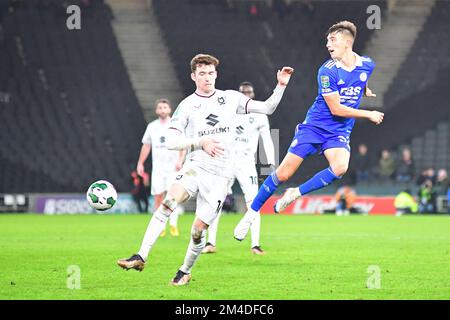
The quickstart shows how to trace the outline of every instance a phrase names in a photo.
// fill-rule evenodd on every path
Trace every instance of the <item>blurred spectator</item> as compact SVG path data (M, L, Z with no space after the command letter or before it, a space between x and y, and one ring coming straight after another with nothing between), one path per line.
M356 181L357 183L362 182L369 180L370 159L369 159L367 146L364 144L360 144L358 147L358 153L354 155L353 160L352 166L352 170L354 170L356 177L355 175Z
M411 150L408 148L404 148L402 151L402 156L398 164L397 163L396 174L396 181L399 182L409 182L413 179L414 173L414 166L411 154Z
M422 171L421 175L418 177L417 182L418 185L422 185L425 181L429 180L434 183L435 183L436 180L435 171L434 169L430 167Z
M448 174L446 169L439 169L438 172L435 185L436 187L436 191L437 195L447 195L449 187L449 181Z
M131 174L133 186L131 193L133 198L140 213L144 213L148 212L149 199L149 176L146 172L143 178L138 175L135 169ZM147 186L145 183L146 180Z
M418 191L419 205L419 212L422 213L435 213L436 211L436 192L433 186L433 184L431 180L426 180L421 186L419 192Z
M378 174L380 179L383 180L389 180L392 178L395 171L395 160L392 156L390 151L386 149L382 149L381 157L379 161Z
M351 187L347 185L345 185L338 189L335 195L336 205L336 215L338 216L349 215L352 210L356 197L356 193L354 189Z
M416 213L418 210L418 205L414 198L411 194L411 190L407 189L398 194L395 198L394 201L394 205L396 209L396 216L400 216L405 213Z
M256 19L257 18L259 14L258 12L258 8L256 4L257 3L252 2L250 5L249 10L250 17L253 19Z

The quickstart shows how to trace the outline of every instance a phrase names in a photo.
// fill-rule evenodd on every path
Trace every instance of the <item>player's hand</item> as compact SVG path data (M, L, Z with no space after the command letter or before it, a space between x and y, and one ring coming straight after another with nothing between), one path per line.
M364 93L366 97L376 97L376 94L372 92L372 90L368 87L366 87Z
M369 120L377 125L381 124L383 120L384 116L384 113L376 111L370 111Z
M283 86L287 86L287 85L289 82L290 78L294 71L295 70L291 67L288 67L286 66L281 69L283 70L278 70L277 75L278 85Z
M183 161L178 160L175 166L175 170L178 171L182 168L183 165Z
M212 157L223 155L224 150L219 141L212 138L205 138L201 141L202 149Z
M137 172L139 176L144 177L145 172L145 168L143 164L139 163L137 165Z

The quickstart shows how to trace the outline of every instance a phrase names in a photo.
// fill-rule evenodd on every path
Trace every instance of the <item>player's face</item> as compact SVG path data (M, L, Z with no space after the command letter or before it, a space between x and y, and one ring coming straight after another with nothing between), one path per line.
M348 38L343 35L343 34L339 32L337 33L333 33L328 35L327 38L327 42L326 46L331 57L333 59L341 60L348 49L349 44L348 39Z
M170 114L171 112L171 108L169 104L165 103L158 103L158 104L155 111L158 117L162 119L166 119Z
M255 97L254 90L252 86L241 86L238 90L249 98L252 99Z
M214 65L207 65L201 64L197 66L196 72L191 74L191 78L196 84L197 90L203 93L208 94L215 90L215 81L217 77L217 73L216 69Z

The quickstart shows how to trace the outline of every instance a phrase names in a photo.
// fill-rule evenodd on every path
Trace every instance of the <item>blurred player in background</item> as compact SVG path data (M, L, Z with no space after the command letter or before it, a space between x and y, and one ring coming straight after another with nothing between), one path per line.
M293 71L291 67L284 67L277 72L278 83L271 96L266 101L256 101L235 90L219 90L215 88L219 60L211 55L198 54L191 61L191 79L196 83L196 91L181 102L174 114L168 132L167 146L171 149L180 150L189 150L186 160L175 181L170 187L167 194L162 203L151 219L146 232L139 252L127 259L118 260L118 265L125 269L143 270L150 251L170 216L179 204L196 195L196 217L192 225L190 242L186 253L184 262L171 281L172 285L178 286L187 284L191 278L191 270L206 243L206 231L215 219L220 211L227 194L230 181L233 176L233 159L232 155L235 135L234 131L237 112L241 114L252 112L270 114L274 112L280 101Z
M176 173L181 169L184 159L185 151L180 151L168 150L166 144L166 133L170 123L171 106L169 100L165 99L158 99L155 103L155 112L158 118L148 124L142 140L142 145L137 166L137 174L144 178L146 174L144 164L148 157L153 146L152 159L151 190L151 194L154 198L154 209L151 211L155 212L160 205L171 182L175 179ZM177 224L179 215L183 210L180 205L171 216L169 221L170 229L171 236L178 236L179 232ZM161 236L165 236L165 229L161 232Z
M273 142L270 133L270 127L267 115L252 113L251 114L239 115L236 117L234 154L235 158L234 165L234 176L230 183L230 190L236 178L244 194L246 204L248 209L258 191L258 179L255 160L255 155L258 146L259 136L261 135L268 164L274 168L275 164L275 154ZM251 225L251 251L255 254L261 255L265 253L260 245L260 231L261 219L259 215ZM208 241L202 253L215 253L218 224L220 219L221 211L208 230ZM255 98L254 87L250 82L242 82L239 87L239 91L251 99Z
M304 159L317 152L323 153L329 163L329 167L319 172L310 179L296 188L288 188L283 197L275 203L274 212L279 213L300 196L322 188L341 178L347 172L350 156L350 135L355 122L355 118L366 118L378 126L383 120L384 114L377 111L359 110L360 101L364 93L370 97L375 96L367 86L367 82L375 66L374 62L369 57L361 57L352 50L356 35L356 27L352 22L342 21L330 27L327 33L327 48L331 58L322 65L318 72L318 96L308 111L305 121L296 127L295 135L287 154L278 168L265 181L259 190L250 208L235 228L234 236L238 240L243 240L248 232L251 224L260 213L260 209L267 200L283 182L287 181L297 170L302 163Z

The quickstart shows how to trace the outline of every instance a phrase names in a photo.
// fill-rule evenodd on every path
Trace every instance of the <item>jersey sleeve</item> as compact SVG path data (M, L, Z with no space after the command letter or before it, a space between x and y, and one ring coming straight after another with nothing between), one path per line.
M319 69L317 80L318 80L319 93L323 96L331 95L332 94L339 93L339 90L337 84L338 79L337 81L335 74L332 69L330 69L326 67L323 67Z
M184 132L186 127L187 127L189 121L188 106L187 104L186 104L182 101L178 106L173 115L172 116L169 128L175 129L181 132Z
M142 143L145 144L151 144L151 126L152 125L148 124L142 139Z
M234 90L230 90L235 97L236 101L237 99L237 104L236 113L239 114L244 114L248 113L247 111L247 107L248 103L251 99L246 96L242 93Z

